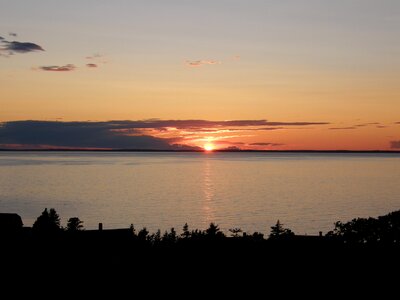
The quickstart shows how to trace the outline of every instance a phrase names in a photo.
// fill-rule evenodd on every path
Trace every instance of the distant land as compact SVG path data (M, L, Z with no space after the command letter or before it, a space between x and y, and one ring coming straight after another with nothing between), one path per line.
M196 150L170 150L148 149L94 149L78 148L72 149L68 148L46 149L0 149L1 152L180 152L187 152L200 153L207 152L205 153L220 152L227 153L231 152L235 153L239 152L240 153L362 153L369 154L367 153L375 154L373 153L392 154L400 154L400 150L251 150L229 149L220 149L208 151L202 149Z

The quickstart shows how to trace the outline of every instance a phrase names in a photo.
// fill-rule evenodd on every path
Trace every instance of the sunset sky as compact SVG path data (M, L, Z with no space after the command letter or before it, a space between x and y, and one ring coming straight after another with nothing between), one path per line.
M211 145L215 148L286 150L299 149L400 150L400 0L275 0L145 0L141 1L121 0L72 0L68 1L50 0L0 0L0 148L38 148L59 147L155 149L196 149Z

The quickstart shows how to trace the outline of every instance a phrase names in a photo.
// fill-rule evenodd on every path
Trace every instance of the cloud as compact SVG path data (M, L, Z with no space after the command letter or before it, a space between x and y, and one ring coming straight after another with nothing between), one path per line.
M357 129L357 127L352 126L350 127L334 127L328 129L330 130L350 130Z
M0 47L0 51L5 52L6 52L10 55L12 55L16 53L26 53L38 51L45 51L42 47L34 43L28 42L8 41L3 38L0 42L1 42L2 46Z
M370 123L366 123L354 125L356 127L363 127L371 125L377 125L381 124L378 122L372 122Z
M74 71L76 69L75 65L71 64L66 64L68 65L60 66L40 66L39 69L44 71L61 72L65 72Z
M256 131L268 131L275 130L286 129L283 127L263 127L259 128L249 129L247 130Z
M221 62L220 61L212 60L200 60L192 61L188 60L184 63L188 66L191 67L200 67L204 65L212 65L221 64Z
M236 142L226 141L220 140L222 141L217 140L215 141L214 141L211 143L218 145L244 145L247 143L241 142Z
M390 148L393 149L400 149L400 140L398 141L390 141Z
M9 32L9 36L16 37L18 36L17 33L11 32Z
M275 130L264 126L298 126L321 125L326 125L331 123L325 122L270 122L266 120L232 120L216 121L196 119L190 120L169 120L151 119L146 120L134 121L116 121L119 125L124 124L124 126L129 126L137 128L164 128L173 127L179 129L188 129L192 130L209 128L230 127L258 127L257 130Z
M0 144L3 145L15 144L41 147L41 145L50 145L54 147L97 148L128 149L146 149L163 150L182 149L177 145L170 145L167 139L162 139L149 136L135 136L125 135L111 130L115 124L114 122L68 122L46 121L15 121L3 123L0 127Z
M318 125L328 125L331 123L325 122L266 122L265 125L272 126L301 126Z
M4 40L4 38L0 36L0 41Z
M276 143L269 143L263 142L260 142L256 143L252 143L248 145L253 146L271 146L269 147L282 146L286 144Z
M103 57L104 55L97 53L94 54L90 56L86 56L85 58L90 60L94 59L98 59Z
M107 62L106 58L105 60L105 55L97 53L94 54L89 56L84 57L91 62L86 64L87 67L92 67L94 68L99 67L100 64L106 64Z
M197 119L181 120L172 120L150 119L145 120L131 121L109 121L113 124L118 127L143 128L172 128L194 130L198 129L213 128L232 126L238 127L253 126L260 126L265 125L266 120L237 120L215 121Z
M92 122L88 121L76 122L48 121L13 121L0 123L0 145L31 145L24 148L35 147L64 147L89 148L136 149L153 149L157 150L188 149L195 149L211 138L214 143L229 145L248 145L236 139L251 136L242 133L232 134L230 128L240 131L255 130L265 130L264 126L270 122L263 120L226 120L222 121L202 120L172 120L148 119L146 120L115 120L100 122ZM255 143L249 146L277 146L280 144L268 143ZM325 124L325 122L293 122L297 124ZM274 122L274 124L293 124L289 122ZM210 136L215 129L218 135ZM49 67L53 72L56 67Z
M381 125L377 125L376 128L382 129L383 128L387 128L388 126Z
M250 131L272 131L276 130L285 129L284 127L262 127L256 128L252 127L248 127L242 126L245 128L238 128L220 129L202 129L192 128L197 132L199 132L200 131L212 133L212 132L219 133L222 131L231 132Z

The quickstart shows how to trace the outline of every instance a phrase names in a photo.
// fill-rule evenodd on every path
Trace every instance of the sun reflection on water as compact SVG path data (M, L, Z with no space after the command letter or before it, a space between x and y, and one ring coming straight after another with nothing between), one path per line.
M212 179L211 161L208 159L204 161L203 174L203 183L204 201L202 206L203 214L203 222L205 226L206 226L210 225L208 224L215 221L215 217L214 198L214 187Z

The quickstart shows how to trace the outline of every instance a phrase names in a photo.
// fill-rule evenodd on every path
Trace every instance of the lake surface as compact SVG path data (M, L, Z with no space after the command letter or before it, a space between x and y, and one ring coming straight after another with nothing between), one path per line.
M338 220L346 221L356 217L378 216L400 208L400 154L394 154L239 153L151 153L141 152L129 153L107 152L0 152L0 212L15 212L21 215L26 226L31 226L36 218L44 209L53 207L59 212L64 226L69 217L77 216L84 221L85 228L94 229L100 221L106 229L128 227L132 222L138 230L144 226L152 231L174 227L180 232L185 221L192 228L206 228L210 222L217 222L223 230L237 226L248 232L258 231L268 234L271 226L279 220L298 234L317 234L320 230L324 232L333 229L333 223Z

